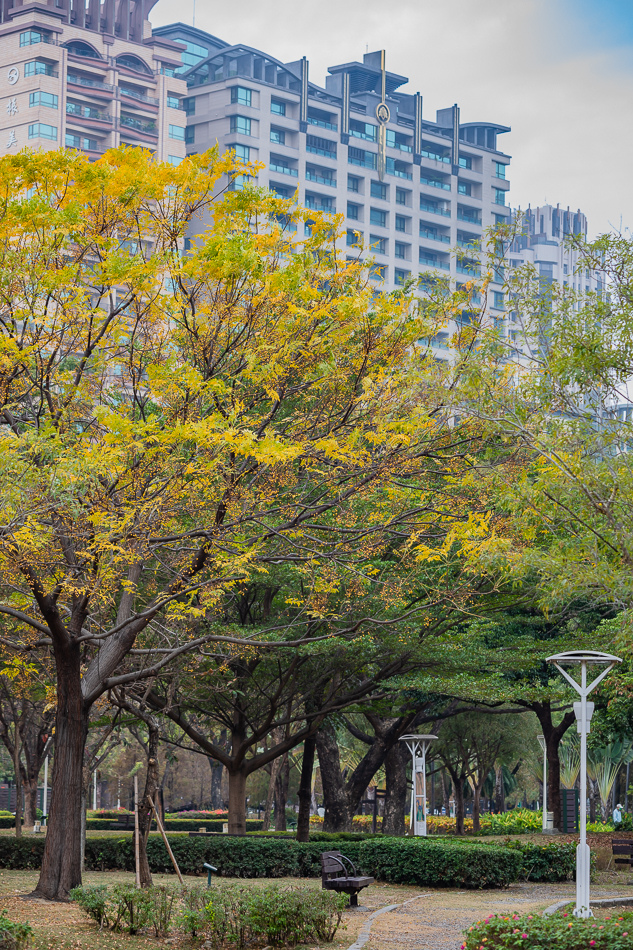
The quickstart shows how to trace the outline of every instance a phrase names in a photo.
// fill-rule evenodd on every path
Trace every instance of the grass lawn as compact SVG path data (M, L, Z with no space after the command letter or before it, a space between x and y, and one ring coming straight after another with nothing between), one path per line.
M44 901L24 900L22 896L34 890L38 876L38 871L0 870L0 908L6 910L10 919L16 921L29 921L35 932L33 947L37 950L116 950L120 948L139 950L166 944L164 939L99 931L95 924L75 904L51 903ZM378 884L366 890L362 902L371 911L388 904L399 903L420 892L420 888ZM367 912L347 912L333 944L326 945L334 950L342 950L353 942L362 924L367 918ZM130 872L85 872L84 884L133 883L134 877ZM277 881L317 889L321 886L319 880L288 878ZM194 946L186 939L170 935L168 945L179 947ZM154 882L175 884L175 875L154 875ZM185 882L200 883L203 878L187 877ZM254 884L268 882L262 879L248 882Z

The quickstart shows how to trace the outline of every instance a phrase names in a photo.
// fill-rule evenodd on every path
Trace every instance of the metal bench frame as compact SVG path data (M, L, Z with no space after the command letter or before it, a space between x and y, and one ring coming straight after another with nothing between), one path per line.
M339 851L322 852L321 858L322 872L322 888L349 894L349 907L358 907L357 896L360 890L374 883L373 877L359 875L352 861ZM348 866L352 873L348 873Z

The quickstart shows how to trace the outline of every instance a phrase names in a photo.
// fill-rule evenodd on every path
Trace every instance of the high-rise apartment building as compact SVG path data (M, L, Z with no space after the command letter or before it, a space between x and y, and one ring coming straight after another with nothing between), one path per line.
M147 16L157 0L0 0L0 155L12 154L23 148L52 149L65 146L79 149L96 158L108 148L123 144L146 147L160 159L177 163L184 157L186 118L182 102L188 86L176 73L182 67L181 48L166 37L153 35Z
M362 60L331 67L324 87L311 82L306 58L285 64L264 52L241 45L232 45L203 31L180 23L153 30L155 37L184 43L182 77L187 81L187 153L200 152L218 143L222 151L233 148L242 159L265 162L258 183L288 198L297 191L300 204L317 210L344 214L350 254L356 254L359 235L367 256L375 257L374 278L387 289L400 285L410 276L427 271L464 283L478 271L478 254L469 259L467 251L482 235L482 229L507 220L510 212L507 202L509 156L498 149L498 136L510 129L495 122L462 122L458 105L438 111L433 121L423 116L423 96L400 91L408 79L385 68L384 52L367 53ZM459 259L450 249L464 247L467 258Z

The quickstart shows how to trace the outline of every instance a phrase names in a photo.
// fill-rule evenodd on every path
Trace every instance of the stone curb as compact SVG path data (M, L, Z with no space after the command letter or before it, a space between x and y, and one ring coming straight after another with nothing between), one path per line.
M616 906L620 905L633 904L633 895L626 897L607 898L591 900L591 906ZM560 910L564 907L575 903L575 899L571 899L558 902L546 908L541 915L545 916L549 916Z
M393 911L423 897L430 896L430 894L420 894L408 899L402 903L389 905L372 912L361 928L356 941L346 950L360 950L368 942L370 935L371 927L373 920L385 913Z

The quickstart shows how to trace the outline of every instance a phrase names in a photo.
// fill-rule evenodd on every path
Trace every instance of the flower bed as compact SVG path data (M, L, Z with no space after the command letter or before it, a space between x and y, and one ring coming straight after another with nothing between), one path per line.
M481 816L479 834L483 836L516 834L540 832L542 828L542 812L525 809L514 809L511 811L496 815L486 814ZM456 819L448 816L428 816L427 821L427 829L429 834L436 835L454 835L456 831ZM373 825L373 819L371 815L358 815L353 817L352 830L371 832ZM322 830L323 824L323 819L315 816L310 819L310 829L316 831ZM464 822L464 831L468 836L473 834L473 818L466 818ZM382 818L377 818L377 831L381 831L382 823ZM405 822L408 829L409 822L408 817Z
M597 921L593 919L578 919L567 913L560 916L543 917L528 915L492 916L472 926L467 933L462 950L531 950L546 950L554 947L558 950L633 950L633 914L616 915L604 921Z

